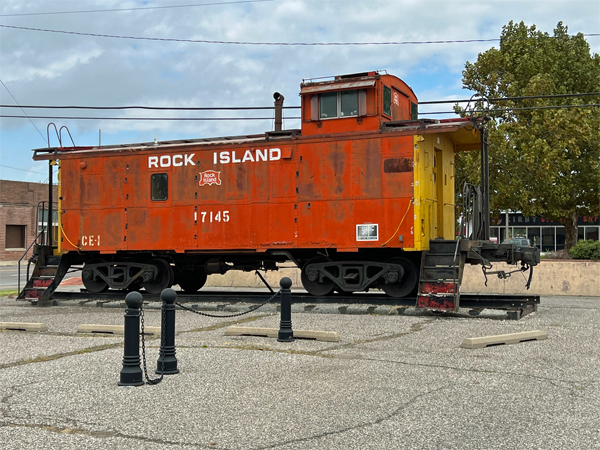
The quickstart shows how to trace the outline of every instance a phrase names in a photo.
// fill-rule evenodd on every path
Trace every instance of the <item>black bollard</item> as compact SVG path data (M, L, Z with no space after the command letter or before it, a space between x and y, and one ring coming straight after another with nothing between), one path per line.
M280 289L281 303L281 314L280 327L277 340L280 342L294 342L291 317L291 292L290 288L292 284L291 278L285 277L280 280L281 291Z
M126 297L125 301L127 306L124 317L124 348L123 367L120 373L120 379L119 386L139 386L144 384L142 372L140 365L139 344L140 314L140 308L143 303L143 296L138 292L130 292Z
M178 373L175 345L175 307L174 302L176 301L177 295L173 289L167 288L162 291L160 295L162 302L161 345L157 362L157 368L155 373L168 375Z

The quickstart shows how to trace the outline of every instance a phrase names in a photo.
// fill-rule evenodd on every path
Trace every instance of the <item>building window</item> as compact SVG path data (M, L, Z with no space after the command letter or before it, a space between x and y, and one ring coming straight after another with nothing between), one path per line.
M319 118L322 119L358 116L358 90L351 90L347 91L324 93L320 95L320 103Z
M598 227L585 227L585 239L588 240L599 240L599 234L600 228Z
M26 246L26 225L6 225L5 244L5 250L15 249L24 250Z
M47 225L48 217L48 209L38 209L38 233L43 231ZM53 228L56 228L58 225L58 215L57 206L54 204L52 224Z
M164 201L168 199L168 175L165 173L156 173L151 175L151 199L154 201Z

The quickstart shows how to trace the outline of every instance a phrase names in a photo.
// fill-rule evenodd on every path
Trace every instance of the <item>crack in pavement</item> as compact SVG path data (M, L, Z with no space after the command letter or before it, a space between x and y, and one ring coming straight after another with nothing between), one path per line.
M336 430L324 432L319 434L302 438L294 439L265 446L257 447L254 450L259 450L274 449L283 446L295 443L311 441L312 440L330 436L364 428L380 424L387 420L389 420L401 413L405 409L415 403L422 398L428 395L436 393L444 389L448 389L448 387L443 386L423 393L416 396L395 409L391 412L371 421L358 424L353 426L349 426Z
M152 438L141 436L129 435L116 431L95 431L87 430L77 427L64 427L40 424L21 424L4 421L0 421L0 427L7 427L38 429L59 434L73 434L93 437L98 439L115 438L120 438L126 440L133 440L141 442L177 446L184 446L202 449L204 448L215 449L215 445L183 442L179 441L172 441L164 439ZM221 449L226 450L222 446Z
M558 388L572 390L574 394L584 397L583 393L579 394L573 390L581 390L578 386L581 382L566 380L557 380L538 375L520 373L495 370L491 369L459 368L460 367L437 364L418 363L401 361L389 360L378 358L358 357L346 356L342 358L347 359L361 361L366 361L386 363L402 365L414 367L437 368L459 371L460 372L469 372L487 374L493 374L523 377L521 378L540 380L548 383ZM593 383L595 379L589 379L587 383ZM563 383L572 386L562 386L558 383ZM339 358L334 356L333 358Z
M0 364L0 370L3 369L9 368L35 363L45 362L63 358L66 357L79 355L83 354L96 352L115 348L122 347L124 343L120 342L119 343L107 344L99 346L89 347L89 348L55 354L46 356L38 356L38 357L25 360L22 360L10 363Z

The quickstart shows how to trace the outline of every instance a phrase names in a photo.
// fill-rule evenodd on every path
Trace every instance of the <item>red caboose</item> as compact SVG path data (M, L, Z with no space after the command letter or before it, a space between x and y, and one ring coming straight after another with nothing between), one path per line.
M301 268L303 285L311 294L363 291L376 287L397 298L417 292L423 252L430 249L430 241L455 239L454 168L455 152L480 148L476 119L417 120L417 97L404 82L390 74L371 72L303 82L300 89L302 126L300 130L277 130L256 135L109 146L36 149L34 160L58 160L60 165L59 202L59 252L85 264L82 277L88 291L99 292L109 288L140 288L156 292L177 283L186 291L196 291L205 283L207 275L234 270L277 270L277 263L291 261ZM280 117L283 98L276 93L276 117Z

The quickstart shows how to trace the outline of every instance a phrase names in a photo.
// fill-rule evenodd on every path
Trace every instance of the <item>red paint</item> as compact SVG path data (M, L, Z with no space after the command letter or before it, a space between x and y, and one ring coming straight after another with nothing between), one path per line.
M433 309L451 311L455 310L454 300L453 297L443 296L445 297L425 296L419 295L417 299L417 303L416 307L419 308Z
M48 287L52 282L54 280L49 278L45 279L35 279L34 277L33 282L33 287Z
M454 283L447 283L441 282L437 283L433 283L424 283L421 285L420 292L425 294L430 293L428 294L445 293L454 293L455 289L458 289L458 287L455 288Z

